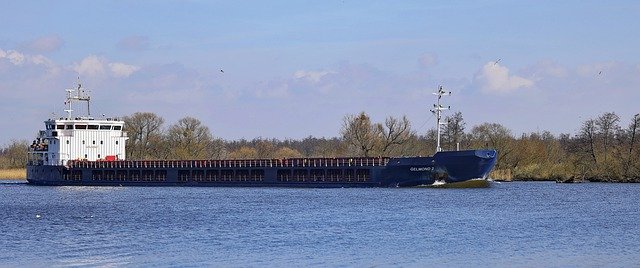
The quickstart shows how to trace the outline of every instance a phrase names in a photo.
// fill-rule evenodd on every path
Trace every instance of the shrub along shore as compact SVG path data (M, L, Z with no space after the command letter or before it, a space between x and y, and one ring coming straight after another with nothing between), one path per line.
M12 179L25 180L26 178L26 169L22 168L14 168L10 169L0 169L0 179L6 180L8 179Z

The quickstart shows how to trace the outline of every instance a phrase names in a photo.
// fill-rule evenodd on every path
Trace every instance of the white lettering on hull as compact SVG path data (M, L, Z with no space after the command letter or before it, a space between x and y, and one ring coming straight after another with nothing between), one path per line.
M433 171L434 167L412 167L411 166L410 171L415 172L416 172Z

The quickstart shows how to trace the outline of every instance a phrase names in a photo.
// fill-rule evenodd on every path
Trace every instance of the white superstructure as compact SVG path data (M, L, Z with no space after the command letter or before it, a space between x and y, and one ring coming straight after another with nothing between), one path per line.
M29 165L65 165L70 160L104 161L124 160L126 156L125 151L125 143L128 137L123 130L124 122L115 118L94 119L90 114L89 108L90 98L78 83L78 89L67 89L66 109L67 117L44 121L46 130L40 130L36 138L30 146L29 155ZM72 103L76 101L85 101L87 105L87 116L72 118Z

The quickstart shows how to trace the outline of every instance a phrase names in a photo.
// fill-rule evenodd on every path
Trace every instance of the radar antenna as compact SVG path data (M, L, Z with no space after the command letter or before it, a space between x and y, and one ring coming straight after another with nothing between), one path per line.
M438 96L437 103L433 105L433 109L430 111L435 114L437 120L436 121L437 136L436 153L442 151L442 149L440 145L441 129L441 125L447 124L445 122L441 122L441 115L443 110L449 110L451 106L444 107L444 106L440 104L440 101L443 96L450 96L452 92L448 92L444 91L443 87L439 85L438 92L432 94Z

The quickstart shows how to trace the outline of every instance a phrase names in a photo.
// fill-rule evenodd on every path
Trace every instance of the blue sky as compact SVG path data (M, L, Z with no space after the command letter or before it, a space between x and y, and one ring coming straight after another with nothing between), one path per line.
M338 137L343 116L364 111L376 121L383 121L386 116L408 116L415 130L424 133L434 124L429 108L434 99L431 94L440 84L455 94L447 100L454 111L462 111L468 127L485 122L496 122L508 127L517 136L524 132L548 130L554 133L576 133L582 121L610 111L620 114L623 127L640 111L640 36L640 1L373 1L330 0L326 1L7 1L0 4L0 122L4 127L0 138L0 145L15 139L31 139L53 113L62 114L65 88L72 87L79 75L84 86L92 91L94 114L127 115L137 111L154 112L164 117L168 125L185 116L194 116L210 127L214 136L230 139L263 137L280 139L313 136Z

